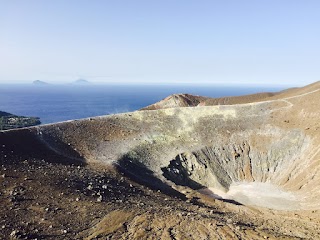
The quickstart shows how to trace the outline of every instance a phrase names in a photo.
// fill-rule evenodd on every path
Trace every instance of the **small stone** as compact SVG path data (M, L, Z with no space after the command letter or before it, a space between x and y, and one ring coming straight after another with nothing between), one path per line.
M49 228L52 229L54 227L51 225L49 225Z
M103 189L107 189L107 185L103 185L102 187Z
M4 178L6 177L6 174L2 174L1 177Z
M78 197L74 200L78 202L80 199L79 197Z
M11 232L10 235L12 237L17 237L18 236L20 232L17 230L15 230Z
M102 202L103 199L102 196L100 196L97 198L97 202Z
M4 229L6 228L6 225L2 225L1 228Z
M233 220L232 222L232 219L227 219L227 221L225 221L229 224L232 224Z
M68 232L65 228L63 231L62 229L62 233L66 234Z

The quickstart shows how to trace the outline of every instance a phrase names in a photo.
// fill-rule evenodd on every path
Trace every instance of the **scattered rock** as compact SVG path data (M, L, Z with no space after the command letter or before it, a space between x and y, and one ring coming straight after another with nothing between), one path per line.
M21 236L21 234L19 230L14 230L10 233L10 237L15 238L17 238Z
M101 195L97 198L97 202L102 202L103 198Z
M227 219L226 223L227 221L227 224L232 224L233 223L232 219Z

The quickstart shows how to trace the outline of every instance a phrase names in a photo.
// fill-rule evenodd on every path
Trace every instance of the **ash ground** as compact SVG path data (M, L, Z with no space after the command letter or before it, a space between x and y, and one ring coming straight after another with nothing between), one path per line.
M189 189L184 199L157 191L131 181L127 176L118 172L111 167L89 166L70 164L49 163L44 160L36 159L15 160L9 158L1 162L0 226L0 239L123 239L127 238L134 239L263 239L282 239L319 238L320 228L316 228L318 212L308 213L310 221L300 221L300 215L296 213L288 214L283 218L280 214L270 210L247 209L246 207L223 202L201 196Z

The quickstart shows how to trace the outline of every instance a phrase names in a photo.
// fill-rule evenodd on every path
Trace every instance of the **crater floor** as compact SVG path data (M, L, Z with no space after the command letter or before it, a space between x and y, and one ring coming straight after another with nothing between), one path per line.
M300 200L294 193L285 191L278 186L269 183L253 182L239 182L232 184L227 192L223 193L214 189L208 189L213 193L212 197L227 199L233 200L247 206L255 206L262 207L279 210L297 210L301 209Z

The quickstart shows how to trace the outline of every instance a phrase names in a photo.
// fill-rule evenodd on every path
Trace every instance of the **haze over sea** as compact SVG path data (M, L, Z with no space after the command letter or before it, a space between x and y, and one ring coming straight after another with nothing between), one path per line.
M4 84L0 86L0 110L12 113L16 115L33 116L39 117L43 124L63 121L125 112L134 111L158 101L174 93L187 93L191 94L211 97L236 96L260 92L273 92L283 89L279 87L263 86L227 86L203 85L199 86L195 85L119 85L112 84L106 85L48 85L40 86L34 85Z

